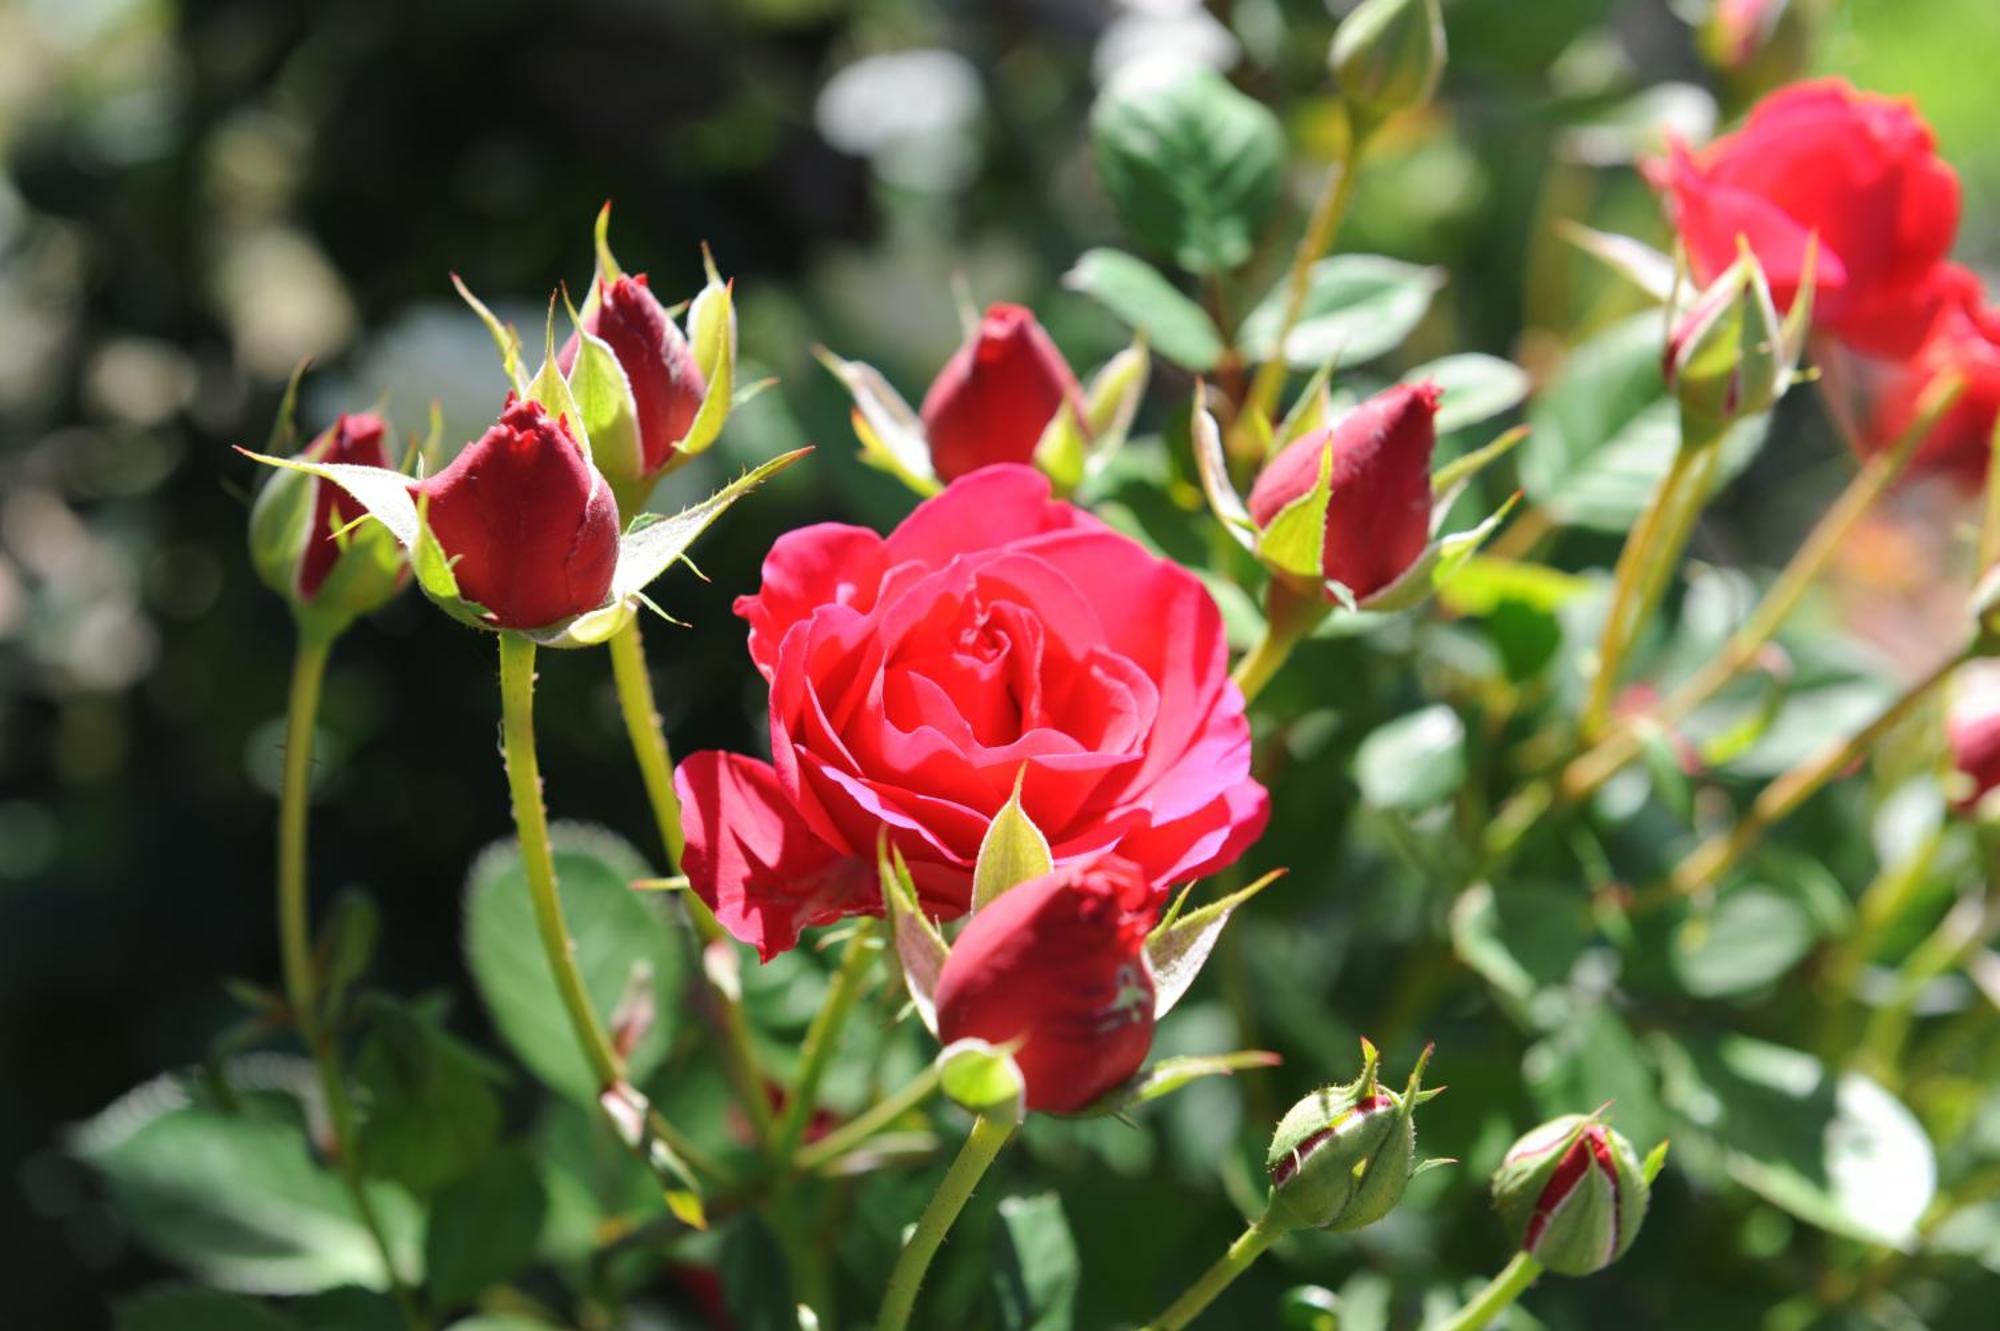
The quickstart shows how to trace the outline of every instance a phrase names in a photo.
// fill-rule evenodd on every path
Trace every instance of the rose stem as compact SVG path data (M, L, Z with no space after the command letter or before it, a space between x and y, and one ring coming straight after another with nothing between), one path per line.
M875 1331L906 1331L919 1289L935 1252L976 1186L1014 1130L1014 1123L982 1114L974 1119L969 1136L923 1211L890 1276Z
M301 628L298 639L289 696L280 805L277 875L281 953L288 1004L302 1039L314 1061L328 1114L332 1138L329 1152L358 1215L376 1247L395 1298L411 1328L420 1331L429 1323L400 1273L376 1211L363 1183L354 1147L354 1114L341 1076L337 1043L319 1024L316 969L309 936L306 872L306 844L314 733L325 670L336 633Z
M839 1041L839 1035L862 990L877 950L874 920L863 918L856 924L822 1002L809 1027L801 1051L800 1066L782 1116L770 1140L769 1160L780 1169L792 1161L817 1103L818 1088Z
M798 1150L792 1158L795 1172L808 1173L837 1160L860 1147L892 1123L926 1102L938 1091L940 1077L934 1062L903 1086L860 1115L830 1132L824 1137Z
M1750 850L1773 825L1787 817L1828 782L1864 756L1874 743L1917 707L1962 664L1977 654L1976 644L1970 644L1942 660L1884 709L1876 718L1849 738L1832 742L1794 766L1762 790L1747 813L1728 831L1709 838L1679 865L1664 886L1668 892L1689 897L1710 888Z
M1852 530L1906 467L1917 447L1962 392L1963 380L1943 376L1926 389L1917 417L1894 446L1871 457L1818 522L1747 621L1731 637L1725 647L1646 716L1630 718L1614 728L1597 746L1569 763L1561 775L1561 796L1568 801L1585 797L1638 755L1648 727L1672 727L1734 680L1773 637L1844 544Z
M504 759L518 837L538 931L561 998L579 1044L602 1092L622 1085L624 1075L620 1061L592 1005L574 954L575 947L564 920L543 801L533 726L534 641L516 632L499 634ZM693 1170L718 1181L727 1174L657 1113L649 1110L648 1124L654 1135Z
M674 788L671 754L647 669L640 627L636 616L610 639L609 647L618 702L667 857L669 874L681 872L685 844L681 807ZM769 1141L774 1120L757 1065L746 1017L737 996L713 979L703 965L699 968L720 1025L725 1068L735 1094L759 1141ZM690 890L680 893L701 948L717 945L735 948L705 903Z
M1524 1251L1517 1252L1510 1262L1459 1312L1429 1331L1479 1331L1514 1304L1542 1273L1543 1268L1537 1259Z
M1195 1318L1261 1255L1278 1236L1279 1230L1266 1227L1262 1216L1249 1225L1218 1260L1178 1298L1146 1327L1143 1331L1177 1331Z

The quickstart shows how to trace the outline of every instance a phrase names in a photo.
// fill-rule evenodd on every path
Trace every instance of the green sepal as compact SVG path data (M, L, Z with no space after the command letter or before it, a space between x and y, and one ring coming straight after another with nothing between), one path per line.
M944 1047L936 1058L940 1088L945 1096L973 1113L1016 1122L1023 1116L1026 1086L1024 1076L1012 1056L1017 1044L995 1045L977 1038L963 1038Z
M889 842L885 831L878 842L877 863L886 916L889 921L896 955L911 1003L928 1030L937 1034L935 991L949 948L944 938L922 907L907 866L898 850Z
M1254 550L1259 559L1274 570L1297 579L1316 582L1321 580L1332 486L1333 450L1331 442L1321 449L1314 486L1284 505L1258 533Z
M676 443L672 456L677 462L704 453L718 438L733 404L735 367L737 358L737 328L733 302L733 281L722 280L707 245L702 248L706 283L687 311L688 336L695 360L704 377L705 396L685 436Z
M615 490L646 481L644 453L637 418L637 405L628 377L608 343L584 328L585 317L565 298L565 305L579 345L566 383L581 434L588 439L592 461Z
M1521 499L1521 492L1516 491L1492 514L1472 528L1431 542L1416 562L1393 582L1358 602L1359 610L1375 612L1404 610L1423 604L1458 573L1506 518Z
M1285 873L1283 869L1271 871L1240 890L1185 915L1180 914L1178 900L1172 916L1156 927L1146 940L1145 954L1155 985L1155 1020L1164 1017L1184 996L1203 967L1233 913Z
M1164 1097L1196 1081L1215 1076L1226 1076L1242 1070L1279 1066L1283 1061L1280 1055L1270 1051L1247 1050L1215 1055L1175 1056L1164 1058L1148 1066L1130 1080L1068 1117L1093 1117L1122 1114L1141 1105Z
M1012 795L991 820L981 842L974 867L970 911L975 914L1010 889L1054 871L1055 866L1049 842L1020 804L1027 769L1025 763L1018 773Z
M1207 406L1207 386L1198 379L1195 386L1190 433L1197 469L1210 508L1227 532L1247 551L1257 552L1257 527L1231 478L1220 428Z
M843 359L822 346L814 349L815 356L844 384L855 402L851 423L861 444L863 461L898 478L919 495L928 496L939 492L942 487L935 473L922 420L879 372L865 363Z

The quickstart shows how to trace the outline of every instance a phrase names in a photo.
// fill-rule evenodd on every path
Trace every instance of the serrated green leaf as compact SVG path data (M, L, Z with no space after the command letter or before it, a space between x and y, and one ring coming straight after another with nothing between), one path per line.
M1210 370L1220 361L1224 341L1205 310L1144 260L1117 250L1102 248L1086 251L1063 278L1064 285L1094 298L1130 327L1144 334L1151 346L1168 359L1195 372Z
M1294 369L1313 370L1334 361L1348 367L1374 358L1399 346L1421 321L1444 282L1443 271L1374 255L1337 255L1315 262L1310 274L1307 297L1298 320L1285 340L1284 359ZM1276 338L1286 302L1286 282L1282 280L1245 318L1237 340L1251 360L1268 360L1277 356Z
M576 959L595 1011L607 1024L638 966L651 966L657 1017L625 1061L630 1079L640 1083L661 1062L680 1026L683 953L658 915L627 885L650 872L643 859L622 840L604 830L559 822L553 830L554 855L566 922L575 944ZM539 939L519 850L511 839L488 848L469 873L465 911L467 959L477 988L503 1039L544 1084L585 1106L596 1101L600 1089L566 1016Z
M1272 111L1233 87L1220 73L1199 65L1135 61L1102 92L1091 113L1091 136L1099 174L1122 222L1138 239L1190 271L1205 274L1227 272L1250 258L1259 231L1280 193L1284 156L1284 134Z

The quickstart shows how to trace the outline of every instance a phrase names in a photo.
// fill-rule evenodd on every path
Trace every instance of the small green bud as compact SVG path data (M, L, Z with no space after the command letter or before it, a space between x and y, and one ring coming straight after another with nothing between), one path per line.
M1505 1228L1519 1247L1556 1274L1579 1276L1598 1271L1628 1250L1644 1220L1650 1191L1640 1162L1628 1140L1593 1116L1569 1115L1547 1122L1522 1137L1507 1153L1493 1179L1493 1197Z
M1339 24L1328 59L1345 101L1363 122L1377 121L1430 102L1446 60L1445 32L1438 0L1365 0Z
M1387 1089L1377 1079L1379 1056L1372 1043L1362 1040L1364 1067L1354 1082L1320 1089L1297 1103L1278 1124L1266 1162L1272 1182L1266 1220L1291 1228L1358 1229L1376 1222L1395 1207L1417 1167L1413 1109L1440 1092L1421 1090L1421 1076L1432 1051L1427 1046L1402 1093Z
M1791 385L1803 346L1806 311L1810 304L1810 269L1790 317L1781 321L1762 267L1746 248L1737 261L1674 315L1663 365L1667 384L1688 418L1720 427L1769 410Z

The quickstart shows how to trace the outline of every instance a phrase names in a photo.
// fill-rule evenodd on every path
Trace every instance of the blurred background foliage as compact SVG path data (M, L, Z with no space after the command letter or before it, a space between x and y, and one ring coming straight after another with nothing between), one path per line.
M845 394L809 357L815 341L874 362L914 396L958 338L950 284L1035 305L1076 365L1101 363L1125 331L1059 278L1086 247L1120 241L1083 133L1093 92L1123 63L1171 48L1216 65L1283 114L1292 143L1290 204L1243 300L1275 276L1337 129L1322 60L1337 9L1319 0L959 0L422 0L12 0L0 12L0 1086L0 1321L37 1328L100 1325L105 1299L162 1277L62 1145L62 1132L160 1069L196 1063L239 1013L220 980L276 976L268 860L290 630L241 551L252 468L227 446L262 442L286 374L308 356L307 425L376 401L414 432L436 398L455 441L489 422L502 387L485 334L449 292L451 271L529 325L553 285L585 279L589 218L611 198L619 254L667 293L695 290L703 240L737 281L745 357L783 382L734 418L719 450L667 486L667 507L750 461L809 440L821 451L719 525L660 599L694 630L653 632L653 659L677 749L759 747L763 697L728 609L777 532L813 519L893 522L908 497L854 461ZM1794 899L1845 901L1875 863L1852 801L1821 801L1786 841L1799 863L1779 902L1738 903L1763 955L1746 961L1663 936L1650 954L1673 977L1615 976L1592 948L1584 880L1660 854L1611 845L1527 863L1549 880L1455 924L1461 957L1501 957L1483 983L1432 940L1452 877L1425 830L1431 796L1396 778L1455 720L1417 710L1440 696L1460 705L1495 650L1526 674L1554 645L1442 621L1373 643L1313 642L1272 691L1293 718L1271 764L1278 814L1254 861L1292 866L1161 1039L1168 1052L1263 1042L1287 1055L1282 1070L1194 1088L1132 1128L1037 1123L1029 1145L1058 1182L1085 1271L1076 1324L1092 1329L1156 1306L1232 1235L1263 1126L1299 1091L1353 1068L1356 1033L1373 1034L1398 1069L1431 1037L1450 1093L1425 1112L1424 1147L1465 1163L1425 1177L1395 1217L1354 1240L1302 1237L1232 1291L1217 1318L1266 1326L1291 1285L1343 1288L1351 1326L1497 1264L1503 1252L1480 1189L1504 1145L1538 1116L1619 1096L1618 1121L1640 1146L1731 1099L1726 1084L1784 1084L1788 1069L1712 1037L1732 1028L1795 1045L1803 981L1768 984L1817 944ZM1662 0L1449 0L1452 61L1442 102L1378 144L1341 247L1445 267L1451 279L1401 354L1410 363L1481 349L1546 375L1567 346L1632 310L1633 298L1550 238L1558 217L1661 239L1656 207L1629 162L1669 122L1697 138L1743 105L1698 59L1687 22ZM323 716L314 843L316 893L364 885L382 908L381 987L447 997L454 1031L493 1047L462 960L461 909L472 855L505 831L489 645L408 596L342 643ZM1694 1143L1695 1187L1671 1169L1636 1252L1596 1280L1550 1284L1532 1301L1550 1326L1766 1325L1879 1323L1850 1301L1879 1268L1768 1200L1717 1196ZM1919 101L1968 186L1962 260L2000 262L2000 140L1991 133L2000 8L1988 0L1841 0L1829 9L1815 64ZM1919 495L1856 550L1820 644L1834 689L1811 703L1803 740L1869 713L1883 676L1934 651L1956 606ZM1705 523L1695 554L1710 565L1775 564L1849 470L1815 406L1794 396L1769 447ZM606 671L580 653L544 664L544 760L556 811L648 838ZM819 990L809 956L753 977L754 1009L776 1048L794 1046ZM991 1186L940 1273L940 1298L979 1325L978 1272L1007 1221ZM1989 1101L1926 1119L1974 1163L2000 1153L2000 1114ZM863 1190L860 1229L914 1215L929 1178L888 1174ZM1208 519L1184 510L1139 516L1153 538L1200 559ZM1181 440L1187 378L1168 368L1141 425ZM1742 600L1739 573L1697 572L1681 620ZM1588 1000L1617 981L1655 992L1638 1021ZM1601 567L1614 536L1565 535L1560 563ZM1783 765L1782 725L1767 735L1743 775ZM1505 1011L1512 1002L1574 1002L1558 1023ZM1967 1241L2000 1271L2000 1225ZM1991 1326L1986 1304L1935 1326ZM1287 1315L1309 1328L1314 1295L1297 1295Z

